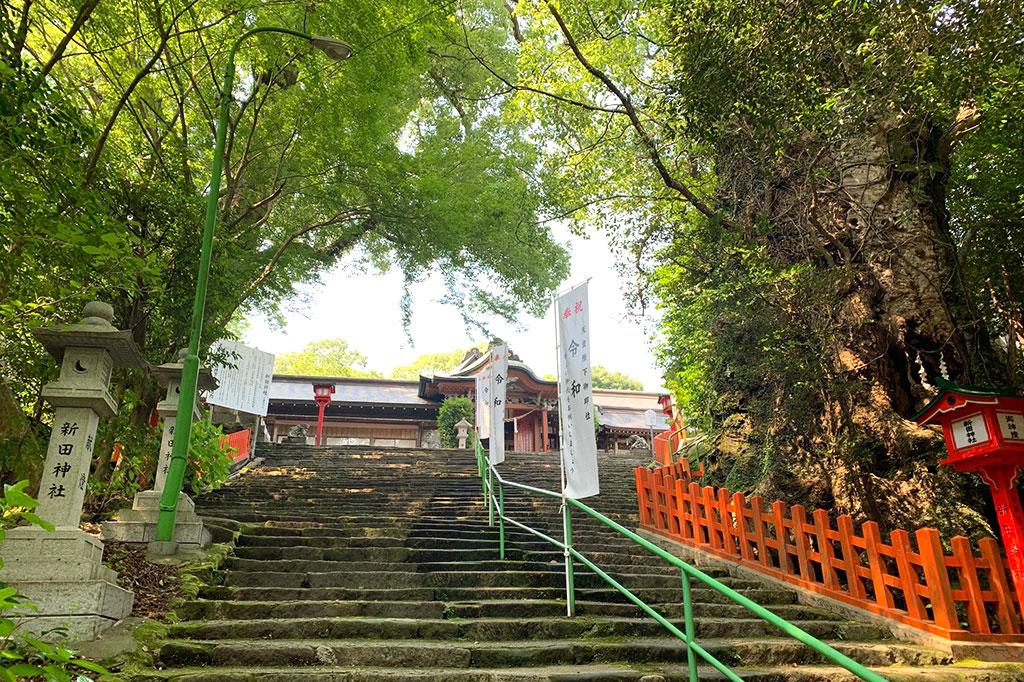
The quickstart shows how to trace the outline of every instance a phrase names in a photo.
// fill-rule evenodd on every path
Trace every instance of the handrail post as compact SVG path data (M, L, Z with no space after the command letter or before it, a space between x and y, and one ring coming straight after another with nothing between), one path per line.
M696 654L691 645L695 640L695 631L690 578L685 571L681 571L683 604L684 612L684 630L687 640L687 662L688 666L689 682L698 682L697 665Z
M499 479L498 486L498 509L499 531L499 556L501 560L505 560L505 540L504 511L504 487Z
M488 513L488 522L489 526L494 526L494 510L493 487L493 477L492 470L488 465L487 478L487 491Z
M566 599L567 613L569 617L575 616L575 593L573 559L570 550L572 545L571 508L566 502L563 496L563 526L564 546L563 550L565 565Z

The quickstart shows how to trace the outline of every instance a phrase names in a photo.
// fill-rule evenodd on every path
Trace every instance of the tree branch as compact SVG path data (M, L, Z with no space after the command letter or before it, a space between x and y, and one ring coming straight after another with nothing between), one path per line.
M61 60L68 45L90 17L100 0L86 0L80 8L71 26L57 45L47 62L34 80L33 88L43 81L57 63Z
M234 314L258 289L271 275L287 249L295 240L304 235L324 227L340 224L366 214L368 210L365 206L340 212L331 218L321 222L313 223L290 234L274 251L269 261L246 287L235 303L233 307L217 321L220 326L226 325ZM361 224L357 229L347 235L336 240L328 247L324 255L335 255L352 246L364 235L376 227L376 222L368 219Z
M593 65L582 52L561 15L551 0L546 0L545 4L558 25L563 37L579 63L594 77L600 81L618 100L622 106L622 111L629 119L656 170L666 186L678 192L686 201L703 214L712 218L718 218L726 222L724 218L701 200L692 190L673 176L665 164L656 144L644 126L630 97L605 73Z

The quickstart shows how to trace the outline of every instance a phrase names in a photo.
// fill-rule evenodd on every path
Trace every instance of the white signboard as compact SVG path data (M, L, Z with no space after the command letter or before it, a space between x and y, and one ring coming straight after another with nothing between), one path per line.
M504 459L504 420L506 408L506 393L508 373L508 348L506 344L496 345L491 351L490 366L491 396L491 411L489 453L490 462L495 465L502 463Z
M990 440L986 425L982 414L978 413L970 417L956 421L952 423L952 429L955 447L958 449L965 449Z
M562 431L562 456L565 473L565 496L575 500L599 494L596 437L594 425L592 391L590 373L589 310L587 283L584 283L559 297L556 301L559 351L559 407Z
M476 383L476 422L479 438L488 438L490 433L490 420L492 412L490 408L491 402L491 372L489 364L485 366L475 377Z
M1020 441L1024 440L1024 414L1008 412L998 412L997 414L1003 439L1009 441Z
M226 361L236 366L218 365L212 366L212 372L220 385L207 398L207 403L250 414L263 416L267 414L269 399L269 390L274 368L274 355L233 341L224 340L217 343L211 352L215 351L226 356Z
M657 423L657 416L654 410L649 409L644 412L645 419L645 423L647 427L652 429L656 427Z

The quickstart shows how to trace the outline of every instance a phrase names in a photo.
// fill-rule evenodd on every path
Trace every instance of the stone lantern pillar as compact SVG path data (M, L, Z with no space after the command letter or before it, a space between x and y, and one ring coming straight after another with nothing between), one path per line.
M463 449L467 447L468 432L472 425L464 418L455 424L457 430L458 448Z
M159 456L152 489L137 493L133 501L132 508L119 510L116 520L102 523L102 532L104 539L133 543L149 543L155 541L160 499L168 472L175 426L184 356L188 350L184 349L178 353L177 362L163 364L153 369L153 374L160 386L165 389L165 398L157 404L157 411L164 421L160 444ZM187 547L204 547L211 542L211 534L203 528L202 521L195 512L194 504L187 494L180 492L174 537L178 544ZM217 384L209 369L201 369L198 386L200 392L215 389ZM197 404L193 409L193 419L199 419L200 413Z
M4 562L0 578L20 590L39 610L24 615L28 628L38 632L65 625L71 640L91 639L130 613L134 594L116 585L116 573L102 564L103 543L79 528L99 418L114 417L117 407L108 390L113 367L142 367L146 365L128 331L119 331L112 325L113 309L108 303L92 302L85 305L80 323L36 330L34 335L61 364L60 378L43 387L42 396L54 407L53 426L39 489L37 515L56 526L52 533L34 526L11 529L0 547Z

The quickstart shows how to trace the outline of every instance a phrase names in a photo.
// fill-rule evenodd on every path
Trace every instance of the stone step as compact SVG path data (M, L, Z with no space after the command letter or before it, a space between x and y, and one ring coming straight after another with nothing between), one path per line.
M402 680L425 682L631 682L684 682L690 678L683 666L659 666L656 672L646 669L634 669L624 664L593 664L510 669L466 669L358 668L331 666L307 667L197 667L147 671L131 676L132 682L161 682L165 680L196 682L281 682L388 682ZM1021 680L1019 673L995 667L962 668L941 666L878 668L873 670L893 682L1008 682ZM858 678L837 667L825 666L737 668L735 672L746 682L857 682ZM725 679L718 671L703 666L698 668L698 680L710 682Z
M224 666L337 665L367 667L451 668L534 667L607 663L686 663L686 647L678 638L636 638L625 640L591 638L582 641L550 640L488 642L440 642L409 640L278 640L274 641L228 640L171 641L162 646L158 655L161 665L168 667L202 665ZM718 659L739 667L820 664L827 663L809 647L788 639L749 640L744 637L702 640L701 646ZM912 665L944 665L952 662L951 657L913 645L885 643L858 643L836 640L828 643L862 665L875 666Z
M451 570L426 573L411 571L359 571L343 569L319 572L258 570L254 571L228 571L224 585L243 587L335 587L368 588L430 586L435 587L533 587L556 586L564 584L564 575L560 566L538 566L529 570ZM679 576L635 573L618 573L615 578L629 589L652 588L676 589L681 594ZM577 588L600 588L607 584L601 576L582 570L576 570L574 582ZM720 581L731 587L750 588L760 586L759 581L735 578L724 578ZM467 568L475 566L468 563Z
M185 621L209 619L244 620L276 618L280 619L326 617L444 618L560 617L566 614L565 601L555 599L485 600L472 601L384 600L285 600L263 601L223 600L210 599L183 602L176 610L178 617ZM581 616L600 615L635 617L640 614L638 607L631 603L580 600L576 602L576 613ZM805 606L780 604L771 606L773 613L787 619L818 620L840 620L835 614ZM745 608L736 604L714 604L714 616L743 618L750 614ZM669 617L682 617L682 605L677 603L650 605ZM712 606L712 602L695 602L696 613L705 613L704 608Z
M564 586L542 587L426 587L377 589L330 587L235 587L219 585L203 587L199 596L204 599L247 601L336 600L431 600L451 601L494 600L549 599L564 600ZM796 595L792 591L761 587L737 590L743 595L766 607L796 603ZM610 587L598 589L576 589L576 599L617 603L630 603L624 595ZM633 589L634 594L647 603L677 603L680 598L679 589ZM706 588L692 589L693 603L714 605L735 603L719 592Z
M486 641L552 639L591 637L655 637L664 634L664 627L651 619L612 617L541 618L421 619L337 617L333 618L298 618L282 620L213 620L176 623L169 626L169 636L176 639L287 639L302 638L347 639L351 638L461 640ZM770 637L777 634L776 629L760 619L707 618L697 617L694 622L698 637ZM811 620L791 622L818 639L880 639L885 635L881 628L867 624ZM682 629L683 623L679 620L674 625Z

